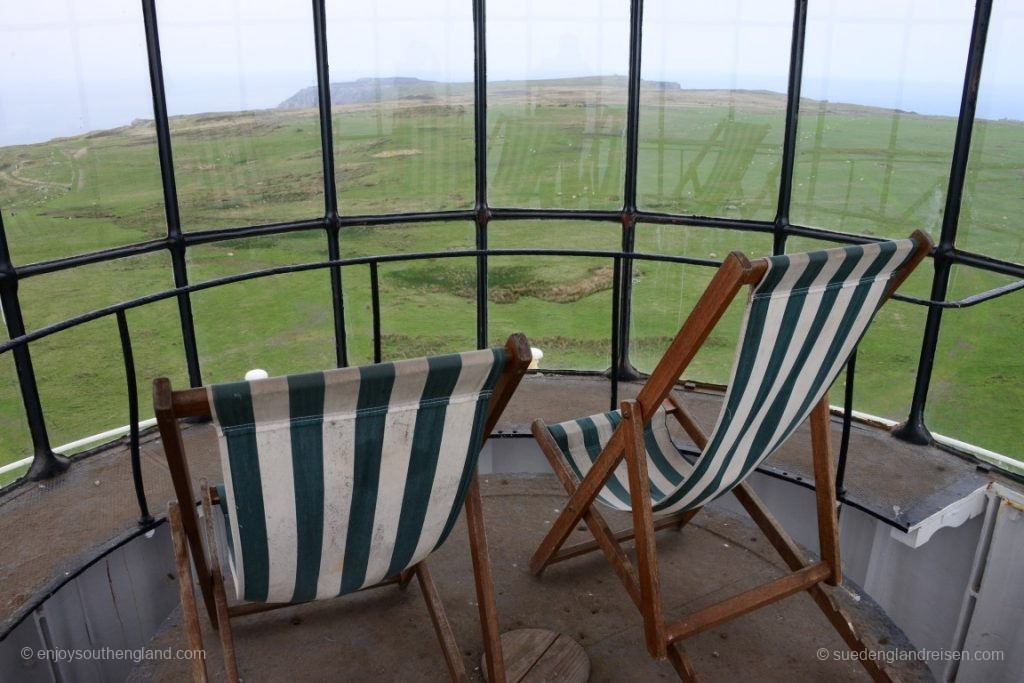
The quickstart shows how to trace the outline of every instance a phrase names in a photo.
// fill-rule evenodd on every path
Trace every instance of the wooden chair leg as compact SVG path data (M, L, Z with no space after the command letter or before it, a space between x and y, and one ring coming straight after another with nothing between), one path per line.
M810 424L819 538L820 557L832 568L832 575L826 582L834 586L840 585L842 580L838 523L837 501L835 483L835 470L832 458L830 420L828 397L827 392L812 411L810 417Z
M768 510L746 482L733 489L733 493L788 566L794 571L807 567L809 562L800 548ZM872 679L878 682L891 682L892 678L879 662L867 656L868 650L866 643L858 633L847 615L837 606L828 593L818 584L807 589L812 598L851 650L860 654L859 660Z
M171 501L168 505L167 512L170 528L181 600L183 620L188 646L194 653L204 650L193 584L193 578L181 513L177 501ZM191 674L194 683L204 683L208 680L205 659L201 657L194 657L191 661Z
M634 529L636 535L637 571L639 577L641 598L641 611L643 615L646 645L652 657L663 660L667 655L666 648L665 627L660 596L659 577L654 533L652 501L651 501L643 430L644 418L636 401L626 401L621 404L622 426L625 432L625 447Z
M467 493L465 506L478 605L485 650L487 655L488 683L505 683L505 671L489 556L484 525L478 478L475 471Z
M415 567L410 567L398 574L398 583L400 590L404 591L415 574Z
M218 633L225 665L225 677L231 683L237 683L239 679L239 674L227 600L222 571L219 562L213 518L213 512L210 489L204 478L200 483L206 530L207 541L210 557L210 566L214 604L219 627Z
M594 501L608 479L625 456L622 430L617 428L585 477L571 490L569 500L562 511L556 518L531 559L531 570L536 574L549 563L550 559L562 546L567 538L592 507ZM536 438L540 430L546 432L546 427L541 430L537 429L535 421L533 431Z
M593 507L588 507L584 513L583 520L594 537L597 544L608 559L627 592L638 608L642 604L638 579L629 560L606 521ZM574 474L567 467L558 448L543 423L539 420L534 422L532 430L537 442L557 477L571 497L576 488L577 482ZM536 553L531 561L530 570L538 576L553 559L553 555L542 561Z
M691 660L688 655L679 643L671 643L667 649L667 655L670 662L681 680L687 683L701 683L703 680L696 671Z
M418 580L431 620L439 641L450 674L453 681L469 681L457 643L435 585L424 560L412 568Z

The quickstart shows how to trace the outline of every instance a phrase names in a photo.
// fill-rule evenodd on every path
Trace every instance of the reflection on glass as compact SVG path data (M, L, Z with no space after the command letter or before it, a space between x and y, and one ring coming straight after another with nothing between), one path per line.
M988 34L979 91L978 105L956 241L959 248L982 253L1000 259L1024 263L1024 232L1021 228L1021 216L1024 212L1024 195L1021 191L1024 168L1024 78L1021 67L1024 62L1024 44L1020 39L1024 29L1024 6L1019 2L994 2Z
M240 5L232 0L190 0L158 3L161 46L182 227L186 230L200 230L312 218L323 214L323 186L316 90L315 58L311 35L312 5L278 0ZM313 99L294 106L294 96L311 88Z
M641 260L635 262L634 269L630 349L630 362L643 372L651 372L703 292L714 273L714 268ZM770 254L772 249L772 236L767 234L711 228L641 224L637 228L635 246L636 252L721 260L731 251L741 251L751 259ZM722 384L727 382L736 345L742 306L732 305L685 373L685 378Z
M723 216L746 219L773 220L777 201L785 112L793 5L792 0L773 0L769 2L670 2L659 0L644 3L644 17L638 186L638 202L641 208L660 212Z
M859 2L851 3L834 0L809 5L791 216L791 222L857 233L899 237L918 227L939 235L974 7L968 2L911 0Z
M0 209L14 261L21 264L46 260L162 237L166 234L140 3L118 0L97 5L83 0L43 0L31 3L5 3L0 10L0 32L4 48L0 52Z
M613 209L621 207L624 178L624 137L627 90L629 3L572 1L555 3L502 1L488 4L488 194L491 206L594 209Z
M414 3L398 0L366 3L355 0L328 0L326 9L328 41L331 61L331 95L339 212L347 214L363 214L460 209L471 207L474 199L473 38L471 2Z
M540 368L602 370L609 368L611 348L611 317L613 290L613 263L611 259L558 256L491 256L488 262L489 342L500 345L513 332L523 332L533 345L544 352ZM492 249L541 249L620 250L621 228L611 224L579 222L521 222L490 223L489 244Z
M651 372L662 357L714 275L715 268L660 262L640 262L635 267L633 289L633 313L631 318L630 361L641 372ZM683 379L720 384L727 383L737 343L744 304L744 297L736 297L683 374Z
M926 411L926 423L934 432L956 438L1024 461L1024 448L1020 436L1020 406L1024 404L1024 362L1019 352L1021 331L1024 327L1024 308L1020 291L969 308L949 310L944 313ZM1012 278L964 267L954 267L951 276L950 297L958 299L1013 282Z
M172 288L173 284L170 258L166 252L159 252L88 265L27 278L19 282L19 297L27 330L32 330L115 304Z
M468 257L381 263L378 267L382 360L392 360L439 353L470 350L476 347L476 258ZM347 228L342 231L341 248L343 258L377 255L474 249L476 229L472 223L457 223L433 223ZM373 328L369 266L360 265L342 268L349 363L353 365L373 362Z

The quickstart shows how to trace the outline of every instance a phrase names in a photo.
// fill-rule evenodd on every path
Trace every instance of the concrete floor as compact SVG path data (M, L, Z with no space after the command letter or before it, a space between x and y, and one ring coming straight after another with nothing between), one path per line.
M485 485L491 533L503 628L545 627L571 634L586 646L594 662L594 680L632 680L632 674L672 675L670 666L648 661L640 642L640 619L602 558L584 559L553 568L540 582L524 573L526 560L565 496L550 480L535 491L524 489L518 479L495 490ZM4 630L34 609L37 603L101 551L138 532L138 514L127 447L123 441L77 461L64 475L43 483L22 482L0 494L0 534L15 553L6 553L0 567L0 626ZM325 673L335 671L339 660L362 672L411 670L444 678L444 666L415 587L400 595L390 590L258 617L238 628L243 670L263 671L261 660L291 662L291 650L282 631L301 641L307 636L331 647L306 653L312 663L322 656ZM846 480L850 503L907 526L989 481L1007 481L995 472L978 471L973 463L936 448L911 446L872 426L854 425ZM724 630L696 638L691 648L698 667L714 680L752 671L762 678L782 665L799 668L801 680L816 680L824 667L829 678L861 675L857 665L814 661L814 640L798 640L776 624L805 624L806 638L827 638L827 624L807 597L797 596L756 616L745 617ZM770 574L777 560L764 541L753 542L745 531L730 542L722 538L745 524L701 515L698 524L665 546L663 579L669 615L703 603L733 583L736 590L748 587L742 579ZM522 435L536 416L551 422L608 409L609 383L602 378L532 375L526 379L497 427L498 435ZM478 663L479 644L463 538L458 533L434 559L436 580L449 599L450 616L474 666ZM142 472L151 513L160 517L173 494L160 440L152 432L142 439ZM220 470L213 431L208 424L186 425L185 435L193 477L220 480ZM811 479L805 426L765 464L766 469L796 481ZM720 394L678 390L704 427L710 430L720 405ZM359 653L371 643L402 642L404 658ZM397 605L398 610L370 618L359 605ZM706 552L739 542L747 549L725 555ZM620 397L635 395L639 383L622 383ZM323 627L291 628L292 611L306 623ZM148 672L168 680L175 672L161 669ZM838 444L839 424L833 422L833 440ZM179 631L172 628L160 637L171 638Z
M592 681L634 681L676 678L670 664L649 659L643 644L641 618L602 556L592 555L550 567L539 580L526 571L529 556L566 498L552 476L497 475L484 478L482 487L501 629L540 627L570 635L584 646L592 662ZM279 681L448 680L445 665L415 581L405 592L391 586L333 600L241 618L233 622L240 669L245 681ZM685 644L699 672L709 681L865 681L869 678L858 663L831 657L847 649L807 594L800 594L695 637ZM780 575L782 569L773 549L746 520L721 512L705 511L682 531L660 531L661 582L667 616L678 617ZM479 662L482 648L465 527L462 523L429 562L470 672L480 681ZM911 647L867 598L839 588L836 597L877 650ZM187 661L147 662L134 669L130 681L176 681L188 678ZM179 610L174 612L150 644L151 648L186 648ZM210 672L216 680L224 671L216 636L207 625L204 637ZM892 671L901 681L931 680L926 667L900 665ZM816 654L821 648L830 654L823 660ZM616 528L627 520L613 516Z

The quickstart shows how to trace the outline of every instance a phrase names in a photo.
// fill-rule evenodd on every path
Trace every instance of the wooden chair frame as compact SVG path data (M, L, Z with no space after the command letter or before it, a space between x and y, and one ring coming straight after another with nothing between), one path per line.
M154 407L176 497L168 506L167 514L171 530L187 639L191 649L203 649L193 585L192 564L195 568L206 611L214 628L218 629L228 680L239 681L230 619L290 606L294 603L228 603L214 533L212 509L218 503L216 490L209 487L203 479L200 484L206 529L202 534L179 421L184 418L210 418L211 412L205 387L173 391L166 377L154 380ZM479 615L483 632L489 682L504 683L505 674L478 479L474 471L465 499L465 506ZM362 590L395 584L403 588L416 576L453 681L469 681L462 657L425 559L402 573ZM490 435L530 364L532 356L527 339L521 334L513 334L506 342L507 363L495 386L485 419L484 440ZM207 673L204 660L192 660L193 680L205 682Z
M793 572L675 621L667 622L662 610L654 532L670 526L681 528L701 509L696 507L654 521L643 431L662 404L703 452L709 438L671 392L688 365L742 287L759 283L768 269L766 258L751 262L738 251L729 254L635 400L621 402L622 421L581 482L567 465L560 449L541 419L532 424L532 433L570 498L531 559L530 570L538 576L549 565L601 549L643 617L646 648L654 658L669 660L682 680L700 680L680 641L805 589L850 648L861 653L867 648L850 621L820 584L840 585L842 579L834 466L832 455L828 394L819 401L809 415L821 561L811 563L745 481L731 491ZM632 508L632 528L614 533L594 505L596 497L623 458L626 462ZM919 230L912 233L918 246L906 265L892 277L883 301L887 300L933 247L929 235ZM582 519L596 540L563 548L566 539ZM860 660L875 681L892 680L879 663L865 656ZM619 543L635 537L636 569Z

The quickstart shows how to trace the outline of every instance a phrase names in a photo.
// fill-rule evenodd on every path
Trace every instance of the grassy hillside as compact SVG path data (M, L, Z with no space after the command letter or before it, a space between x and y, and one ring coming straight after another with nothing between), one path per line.
M38 144L0 148L0 205L15 262L21 264L158 238L166 229L152 122L139 122L126 127ZM903 236L918 226L938 233L955 120L850 105L803 103L792 211L794 222L878 235ZM784 110L783 96L760 92L685 91L645 83L642 98L638 192L643 209L770 220L774 217ZM621 204L624 167L625 83L624 78L494 84L489 95L488 190L492 205L616 210ZM310 108L177 116L170 121L182 226L189 231L316 217L324 212L317 111ZM468 89L440 84L411 98L337 106L332 117L340 210L349 214L470 208L473 196L473 104ZM197 294L193 301L204 381L230 380L257 366L275 374L330 366L334 357L328 275L321 271L245 283ZM932 429L1012 455L1024 457L1014 415L1024 406L1023 362L1010 352L1024 320L1018 294L992 303L946 314L927 416ZM490 268L490 335L496 341L519 329L545 351L545 367L605 369L610 351L611 262L599 259L493 257ZM114 320L104 320L56 335L31 347L53 444L127 423L123 371ZM475 337L475 261L468 258L381 266L383 349L388 358L473 347ZM1022 240L1011 229L1012 210L1019 207L1024 125L1011 122L980 123L961 223L971 249L1020 260ZM29 329L172 285L168 258L162 253L26 279L19 290ZM924 309L899 303L888 306L864 344L857 376L857 408L901 420L907 413L921 341ZM647 262L636 264L632 352L635 365L649 371L708 281L711 270ZM326 259L326 238L314 232L198 246L187 253L192 282L283 264ZM129 314L145 416L151 377L168 374L180 386L185 378L176 305L167 301ZM345 256L473 248L473 226L467 222L346 229L341 238ZM586 222L493 222L491 247L619 248L618 226ZM768 237L707 229L640 225L638 251L719 258L736 247L755 257L771 251ZM368 267L343 269L351 362L365 362L372 356ZM30 452L10 354L0 356L0 463ZM740 312L737 307L691 369L693 378L726 381ZM1006 282L1005 278L957 268L951 296L965 296ZM931 274L926 266L905 290L926 297ZM793 238L792 250L827 245Z

